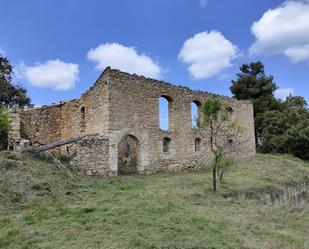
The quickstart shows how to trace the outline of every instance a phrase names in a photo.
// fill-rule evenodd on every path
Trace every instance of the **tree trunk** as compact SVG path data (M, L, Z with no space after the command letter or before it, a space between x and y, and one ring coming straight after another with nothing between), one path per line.
M213 167L213 191L216 192L216 176L217 162L217 158L214 148L214 142L213 138L214 140L213 133L213 124L211 121L210 126L210 140L211 150L215 156L215 161Z
M216 179L217 181L216 176L217 172L217 168L218 158L216 154L215 157L215 161L213 167L213 191L216 192L217 188L216 188L217 186Z
M34 150L36 152L41 152L45 151L58 147L68 144L74 143L84 138L91 136L97 136L100 134L96 133L94 134L88 134L71 138L63 140L62 140L44 145L37 147L33 146L26 148L23 149L19 152L25 152Z
M217 191L216 186L216 165L214 165L213 170L213 191L216 192Z

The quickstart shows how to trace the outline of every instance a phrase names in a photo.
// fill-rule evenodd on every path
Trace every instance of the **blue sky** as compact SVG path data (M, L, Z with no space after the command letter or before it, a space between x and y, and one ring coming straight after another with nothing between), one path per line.
M89 0L85 1L77 0L0 0L1 25L0 48L10 60L16 68L16 80L27 88L34 104L42 105L78 97L92 85L106 65L112 65L126 71L142 74L192 88L230 96L229 87L241 64L257 60L261 60L265 65L267 74L273 75L277 84L281 88L277 95L282 97L292 91L296 95L303 95L309 102L309 4L308 0L298 1L262 0L135 0Z

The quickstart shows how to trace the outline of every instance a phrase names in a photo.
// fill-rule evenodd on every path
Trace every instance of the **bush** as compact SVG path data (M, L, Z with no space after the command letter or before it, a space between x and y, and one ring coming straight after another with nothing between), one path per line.
M288 153L293 154L293 155L305 160L309 160L309 119L306 123L306 121L301 122L295 126L288 129L284 140L285 144L288 149Z
M218 163L218 171L217 171L220 182L221 183L223 183L224 179L223 180L224 174L228 169L228 168L233 166L236 162L234 158L226 155L223 155L219 158Z
M2 161L0 167L1 168L2 168L6 170L11 170L22 166L22 162L10 159L2 159Z
M4 150L7 149L8 143L8 133L10 128L9 119L8 115L4 112L4 110L0 108L0 150Z
M282 110L278 111L272 111L264 113L263 120L263 130L261 142L261 145L258 150L263 153L288 153L305 160L309 160L309 113L306 103L302 97L293 96L289 96L286 101L282 103Z
M1 151L0 154L0 160L3 159L8 159L20 161L24 159L23 154L15 151L11 151L5 150L7 151Z

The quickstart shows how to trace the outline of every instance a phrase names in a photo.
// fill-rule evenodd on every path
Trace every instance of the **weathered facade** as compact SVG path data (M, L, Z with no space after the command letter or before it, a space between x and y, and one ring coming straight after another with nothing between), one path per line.
M78 142L76 146L77 154L75 161L76 165L90 174L114 175L120 172L133 172L148 173L164 169L175 171L184 168L205 167L211 157L208 139L207 131L203 129L192 129L191 103L195 103L199 107L206 100L213 95L206 92L191 90L185 87L174 86L168 83L122 72L118 70L107 68L102 74L91 89L78 99L54 105L24 110L20 113L20 122L21 136L30 140L32 144L44 144L84 134L100 133L100 136L90 137ZM255 153L255 144L253 110L252 102L244 101L238 101L229 97L217 96L231 108L231 119L238 120L244 130L241 138L242 144L235 153L240 156L247 156ZM159 97L167 98L169 105L169 128L166 132L159 128Z

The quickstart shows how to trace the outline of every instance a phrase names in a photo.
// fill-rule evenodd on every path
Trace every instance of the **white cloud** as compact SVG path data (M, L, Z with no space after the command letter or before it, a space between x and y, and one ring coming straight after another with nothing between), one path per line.
M294 89L290 88L279 88L281 89L277 89L275 92L275 97L278 99L285 100L290 94L293 95L294 91Z
M202 7L206 7L208 3L208 0L200 0L200 6Z
M140 54L132 47L127 47L117 43L106 43L99 45L96 49L91 49L87 54L87 58L97 63L96 69L102 70L109 66L126 72L133 73L146 76L146 77L157 78L160 76L161 70L160 66L148 56L144 54Z
M284 3L275 9L271 9L264 13L260 20L259 20L252 25L251 30L252 34L256 37L256 41L250 48L250 54L264 54L266 55L283 54L289 58L293 63L309 60L309 0L293 1L289 0Z
M195 79L204 79L209 78L218 74L224 69L232 66L232 60L239 56L239 49L223 36L220 32L214 30L210 32L206 32L198 33L193 36L185 41L181 50L178 57L182 62L188 65L188 70L191 76Z
M297 47L293 47L286 50L284 53L287 57L289 57L292 62L295 63L303 61L305 61L309 60L309 44L306 45Z
M79 65L71 63L67 63L58 59L56 60L50 60L43 63L38 63L34 66L30 66L22 65L20 67L20 74L28 80L31 85L44 88L49 88L61 91L66 91L74 88L76 83L79 79Z

